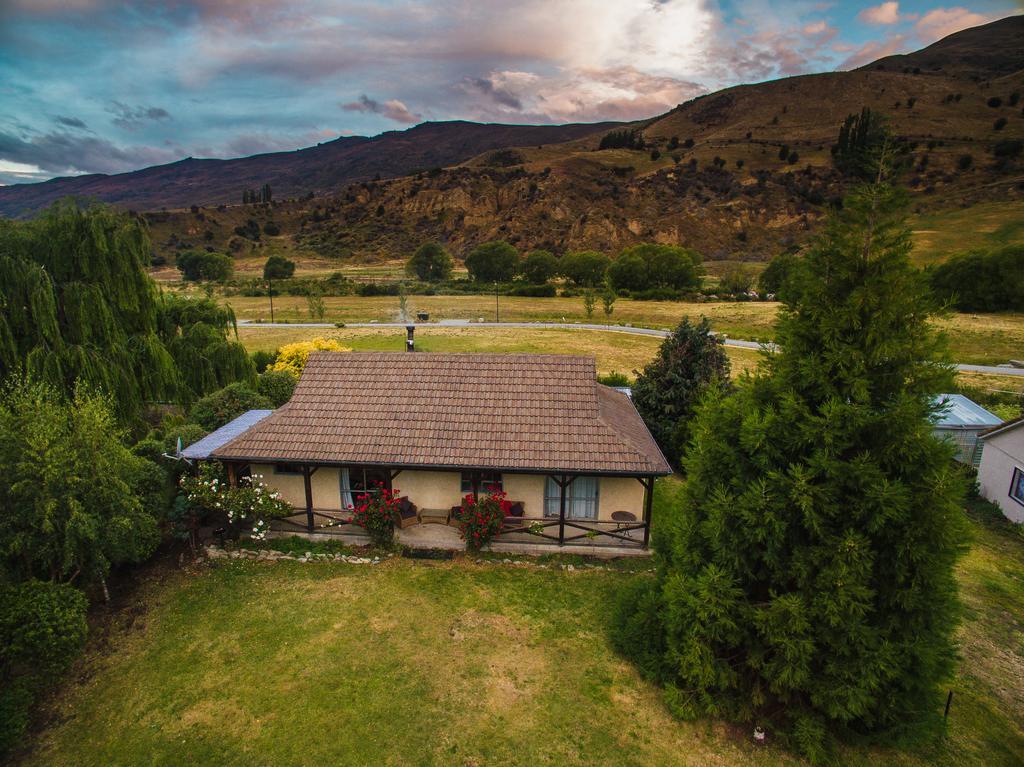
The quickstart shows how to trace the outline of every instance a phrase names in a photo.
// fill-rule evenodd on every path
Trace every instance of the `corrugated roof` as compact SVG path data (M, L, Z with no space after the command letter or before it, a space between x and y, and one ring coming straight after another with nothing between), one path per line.
M597 383L593 358L558 355L318 352L311 355L291 401L254 427L213 452L214 458L411 466L488 468L508 470L640 474L666 474L672 471L628 398Z
M212 452L244 433L253 426L272 414L275 411L262 409L255 409L246 412L193 444L183 449L182 456L189 459L208 459Z
M941 394L936 397L936 403L945 405L944 409L937 415L936 426L940 428L962 428L985 429L1001 424L1003 420L961 394Z

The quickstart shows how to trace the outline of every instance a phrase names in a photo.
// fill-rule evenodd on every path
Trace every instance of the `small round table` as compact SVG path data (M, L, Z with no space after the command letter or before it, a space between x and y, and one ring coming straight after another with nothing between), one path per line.
M611 519L617 523L617 530L626 525L637 521L636 515L628 511L616 511L611 514Z

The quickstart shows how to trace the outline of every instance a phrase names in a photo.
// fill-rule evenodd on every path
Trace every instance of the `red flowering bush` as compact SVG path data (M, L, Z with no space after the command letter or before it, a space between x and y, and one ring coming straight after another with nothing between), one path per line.
M500 531L505 517L512 507L503 491L492 489L487 496L481 496L475 502L472 494L464 496L458 516L460 534L469 551L478 551L488 544Z
M397 489L388 490L383 484L378 482L378 489L356 496L352 514L352 522L364 529L374 545L381 547L387 547L392 543L394 535L394 518L400 504L400 497Z

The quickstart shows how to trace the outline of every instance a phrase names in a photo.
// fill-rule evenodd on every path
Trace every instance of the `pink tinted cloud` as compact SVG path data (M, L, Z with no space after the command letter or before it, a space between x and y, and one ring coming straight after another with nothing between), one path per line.
M865 65L875 60L904 51L907 46L908 39L906 35L895 35L886 39L870 41L854 50L838 68L842 70L854 69Z
M995 17L991 15L976 13L962 7L936 8L924 14L915 24L914 29L919 38L926 43L930 43L961 30L993 21Z
M899 3L894 0L890 0L879 5L866 8L859 13L857 18L866 23L874 25L893 25L898 23L901 19L899 11Z

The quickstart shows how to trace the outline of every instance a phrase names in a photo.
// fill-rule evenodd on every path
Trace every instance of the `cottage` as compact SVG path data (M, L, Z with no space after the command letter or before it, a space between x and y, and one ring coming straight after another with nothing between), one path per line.
M561 544L586 543L645 548L649 540L654 479L672 471L627 395L597 383L593 358L557 355L318 352L311 355L291 400L277 411L246 413L243 428L231 424L185 452L186 456L223 461L233 479L246 472L260 475L298 510L295 517L277 521L279 528L336 534L350 528L347 512L358 495L381 485L398 490L412 510L400 524L450 523L452 510L465 495L500 488L515 505L500 537L504 540Z
M978 473L978 477L981 494L987 499L999 506L1007 518L1018 523L1024 522L1024 418L1019 418L984 432L981 436L984 447Z

